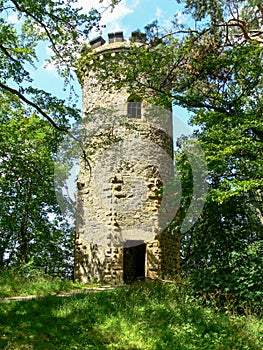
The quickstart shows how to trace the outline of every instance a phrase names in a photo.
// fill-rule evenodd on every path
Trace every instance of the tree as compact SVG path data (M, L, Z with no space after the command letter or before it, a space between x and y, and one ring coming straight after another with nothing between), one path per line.
M202 55L200 59L202 69L196 70L197 77L189 88L184 98L190 101L189 105L194 112L194 116L191 121L199 129L194 133L205 152L209 171L208 181L210 189L204 212L197 225L182 238L182 244L185 248L183 259L183 269L192 275L195 285L200 290L210 292L219 291L260 302L261 295L262 243L262 217L263 209L262 186L262 79L262 47L256 42L233 46L218 55L211 62L209 55Z
M213 18L210 6L211 18L209 30L203 33L190 61L185 88L177 91L184 105L194 113L191 124L198 127L195 135L205 152L209 171L208 181L210 189L204 210L196 226L182 236L182 263L184 272L190 274L195 287L200 291L225 293L237 299L252 300L256 305L260 304L262 279L261 275L262 263L262 217L263 209L262 186L262 79L262 30L255 26L262 23L262 5L257 4L256 18L250 21L248 15L252 10L252 2L242 9L238 8L239 2L228 2L229 7L221 8L221 12L232 8L233 17L224 21L223 15ZM189 165L180 153L177 161L181 166L183 181L189 182ZM204 18L207 10L199 12L200 18ZM187 195L183 203L187 207ZM198 8L194 7L195 13L198 13ZM220 4L216 2L218 9Z
M262 28L263 18L263 8L262 3L258 0L249 0L245 2L241 0L225 0L221 1L215 0L202 1L196 0L178 0L179 3L185 3L185 12L190 13L195 21L197 28L204 27L204 20L206 24L203 33L208 31L212 33L216 33L223 36L225 45L235 45L236 42L255 41L262 43L263 41L263 32Z
M0 265L5 266L26 263L33 259L36 265L69 263L73 253L73 231L61 215L56 199L54 181L54 155L60 139L58 132L45 120L41 119L32 111L23 109L19 100L10 102L1 95L0 134L0 140L1 150L0 154L1 164L0 189L1 198L0 213L0 226L1 238Z
M93 28L99 28L100 13L93 8L87 15L77 6L75 0L51 1L7 0L1 0L0 5L0 58L1 62L0 83L0 91L11 99L18 97L22 101L35 109L37 113L48 120L53 126L62 131L68 131L67 123L70 118L78 118L79 114L74 104L71 108L67 107L66 102L55 97L42 90L38 89L33 78L33 72L39 59L38 50L40 43L48 46L52 52L50 60L66 83L70 83L74 76L78 54L82 47L83 40ZM15 18L18 24L12 24L10 18ZM109 6L113 6L119 1L113 0Z
M78 55L82 47L82 43L92 29L99 28L100 13L93 8L87 15L77 6L75 0L56 1L2 0L0 6L0 98L1 105L0 116L1 121L0 132L0 163L1 167L0 180L0 192L1 196L0 209L0 266L27 262L33 258L35 264L58 263L68 262L72 258L73 250L72 230L60 213L55 194L54 178L54 157L63 132L74 138L69 129L69 121L80 119L80 112L71 98L67 102L39 89L33 78L39 59L38 50L41 45L48 46L52 52L52 56L48 62L52 62L59 74L70 87L74 77ZM119 1L113 0L108 5L113 7ZM15 18L15 25L10 18Z

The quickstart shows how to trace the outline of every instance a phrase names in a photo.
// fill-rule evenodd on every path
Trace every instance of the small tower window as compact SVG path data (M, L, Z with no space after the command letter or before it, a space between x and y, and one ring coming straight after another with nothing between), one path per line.
M135 96L133 96L128 99L127 111L128 117L133 118L141 118L141 99Z

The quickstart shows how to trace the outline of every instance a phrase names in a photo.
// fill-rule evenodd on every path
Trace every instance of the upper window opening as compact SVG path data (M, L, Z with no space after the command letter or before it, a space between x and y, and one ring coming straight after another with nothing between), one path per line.
M130 118L141 118L141 99L136 96L131 96L128 100L127 113Z

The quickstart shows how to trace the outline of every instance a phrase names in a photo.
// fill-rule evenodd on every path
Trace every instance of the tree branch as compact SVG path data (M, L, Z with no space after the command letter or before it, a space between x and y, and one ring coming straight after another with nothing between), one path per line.
M36 21L40 26L44 28L44 30L48 37L50 41L54 51L58 56L62 58L59 52L56 47L56 45L47 27L44 22L43 22L31 13L29 12L25 9L21 9L21 8L17 2L18 1L12 0L11 0L14 4L18 11L23 12L30 17Z
M0 48L9 59L15 63L20 64L20 62L14 58L13 57L10 53L9 53L7 48L0 44Z
M254 37L255 34L254 33L252 37L251 35L247 29L245 21L238 19L235 18L231 19L227 22L224 23L218 26L223 26L227 28L232 27L239 27L241 30L243 34L244 39L252 41L258 41L259 43L263 43L263 39L260 38L259 35L262 35L263 33L262 31L257 31L258 37Z
M60 126L56 124L52 118L46 113L37 105L35 103L28 99L21 93L17 90L8 86L3 84L0 81L0 88L11 93L11 94L15 95L24 102L29 105L35 109L46 119L58 130L64 132L68 133L68 129L60 127Z
M83 145L81 141L77 138L66 128L61 127L44 111L36 104L32 101L27 98L21 93L17 90L5 85L0 82L0 88L4 90L9 92L17 97L28 105L32 107L37 111L46 119L50 122L52 126L56 128L57 130L65 133L69 135L73 140L77 142L83 154L83 158L86 163L88 166L90 173L91 169L89 161L85 150Z

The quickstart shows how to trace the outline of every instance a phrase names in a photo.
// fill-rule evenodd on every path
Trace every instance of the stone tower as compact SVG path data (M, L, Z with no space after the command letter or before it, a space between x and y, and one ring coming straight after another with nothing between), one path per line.
M167 271L178 269L178 240L166 232L167 227L174 217L176 205L171 188L173 181L173 160L172 115L171 110L165 110L148 104L137 96L128 94L127 89L103 89L90 62L82 69L80 81L83 94L83 140L89 160L88 164L81 160L79 168L75 254L75 280L81 282L95 281L108 282L115 284L130 282L138 278L154 278L167 277ZM131 42L141 46L145 40L144 34L133 32L130 40L125 40L122 32L108 34L108 43L100 36L89 43L100 60L108 59L123 50L129 50Z

